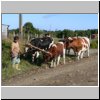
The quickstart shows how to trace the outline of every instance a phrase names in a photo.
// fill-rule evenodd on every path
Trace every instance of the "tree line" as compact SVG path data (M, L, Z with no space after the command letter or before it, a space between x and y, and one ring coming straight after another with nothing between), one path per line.
M75 31L67 29L61 30L49 31L45 30L41 30L37 28L35 28L31 22L28 22L24 24L23 29L23 38L27 38L38 37L42 36L47 33L48 33L53 37L62 38L67 37L82 36L86 36L90 38L92 34L98 34L98 29L94 29L80 30L73 30ZM10 30L9 31L10 34L14 32L16 34L20 33L19 32L19 28Z

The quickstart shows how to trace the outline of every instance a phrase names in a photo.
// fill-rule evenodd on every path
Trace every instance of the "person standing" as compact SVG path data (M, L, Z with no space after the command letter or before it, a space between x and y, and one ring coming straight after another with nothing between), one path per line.
M19 55L20 51L19 42L19 37L17 36L15 36L11 46L11 53L12 63L12 67L18 69L16 70L21 70L19 67L20 59Z

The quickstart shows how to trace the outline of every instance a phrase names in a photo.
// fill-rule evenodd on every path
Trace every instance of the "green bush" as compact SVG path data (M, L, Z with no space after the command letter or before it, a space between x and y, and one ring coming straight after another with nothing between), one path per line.
M2 40L2 67L8 67L9 64L11 60L10 54L11 42L10 41Z
M94 49L97 48L98 48L98 40L92 40L90 46L90 47Z
M11 59L10 51L11 49L11 45L12 41L8 39L6 40L2 40L2 79L5 79L13 76L18 74L28 69L32 66L29 62L25 60L21 60L21 62L19 66L20 66L22 70L21 71L21 72L19 72L15 70L12 68Z

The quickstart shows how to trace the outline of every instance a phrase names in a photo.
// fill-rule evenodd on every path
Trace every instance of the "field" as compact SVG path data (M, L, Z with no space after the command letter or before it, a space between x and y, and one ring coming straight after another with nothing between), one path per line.
M91 57L87 58L86 57L79 61L77 61L73 55L73 51L72 53L72 56L66 56L66 63L67 64L63 65L61 60L60 65L55 68L50 68L45 64L38 65L34 64L32 64L26 60L21 60L21 65L20 63L21 71L18 71L12 68L10 58L9 52L10 48L11 40L6 40L2 42L3 46L2 44L3 51L2 49L2 85L15 86L35 86L70 86L97 86L98 84L98 54L97 43L96 45L97 41L98 40L94 40L93 39L91 48L97 48L95 49L90 49L90 56ZM22 42L20 43L21 47L22 52L24 47L25 42ZM58 39L54 39L57 41L58 41Z

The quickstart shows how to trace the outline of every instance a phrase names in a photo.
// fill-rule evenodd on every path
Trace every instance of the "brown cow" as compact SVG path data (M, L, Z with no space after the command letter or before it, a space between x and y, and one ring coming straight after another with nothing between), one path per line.
M48 52L49 53L44 55L45 62L51 61L51 67L57 67L55 66L59 65L61 55L62 57L63 55L63 60L65 65L65 46L63 42L59 42L55 44L54 44L49 48Z
M65 37L63 41L66 45L66 54L69 55L70 51L70 49L73 49L71 48L68 48L69 43L73 42L72 41L77 39L77 37ZM73 53L76 55L76 52Z
M80 37L76 39L75 39L70 42L68 42L70 43L66 45L69 45L66 47L71 48L75 51L74 52L78 53L77 54L78 60L80 59L78 58L83 58L84 51L85 53L87 50L88 56L89 58L89 54L90 42L89 38L85 37Z

